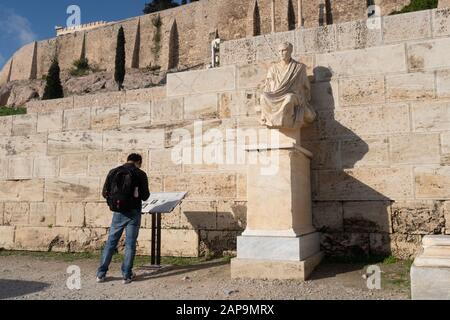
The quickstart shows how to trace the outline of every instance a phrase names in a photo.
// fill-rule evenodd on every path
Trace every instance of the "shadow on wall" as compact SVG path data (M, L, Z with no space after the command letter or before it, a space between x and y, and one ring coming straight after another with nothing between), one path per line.
M220 256L226 251L232 251L236 250L237 242L237 237L240 236L246 227L246 223L247 207L245 203L236 202L236 203L231 204L227 211L223 210L219 208L215 211L185 211L181 213L186 219L190 228L193 228L199 234L200 242L200 255L211 254L218 256Z
M6 299L10 299L20 297L34 293L42 291L51 285L46 283L30 281L10 280L6 280L0 279L0 300Z
M322 234L321 246L327 256L356 257L390 255L391 251L389 244L391 230L390 217L390 209L392 200L354 177L355 165L366 157L369 151L369 145L351 130L340 123L335 118L335 104L332 83L332 73L328 68L322 67L314 68L312 103L318 113L318 120L311 126L302 131L302 145L314 154L312 165L312 181L313 215L314 225Z

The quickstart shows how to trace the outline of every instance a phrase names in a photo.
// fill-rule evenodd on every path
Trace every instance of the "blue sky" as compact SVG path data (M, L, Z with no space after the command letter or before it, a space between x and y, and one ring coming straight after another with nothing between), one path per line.
M76 0L72 1L62 0L40 0L36 1L14 0L0 0L0 69L13 53L23 45L30 42L55 37L55 32L54 28L56 25L65 26L68 16L65 11L69 5L78 5L81 9L81 22L85 23L102 20L109 21L113 21L135 16L141 15L144 4L150 0Z

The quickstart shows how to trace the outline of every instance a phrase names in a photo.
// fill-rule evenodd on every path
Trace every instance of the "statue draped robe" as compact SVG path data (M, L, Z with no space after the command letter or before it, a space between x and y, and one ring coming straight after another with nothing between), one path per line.
M264 89L261 98L261 123L271 128L284 128L295 129L300 128L306 123L311 123L316 119L316 114L310 105L311 97L311 86L307 74L305 65L291 59L290 64L286 67L281 63L274 64L269 70Z

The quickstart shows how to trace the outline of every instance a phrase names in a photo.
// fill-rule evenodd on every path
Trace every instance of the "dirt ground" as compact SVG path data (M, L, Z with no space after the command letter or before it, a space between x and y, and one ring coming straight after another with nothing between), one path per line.
M120 263L112 264L106 283L100 284L95 283L96 259L82 259L70 261L23 255L0 255L0 299L17 299L100 300L116 299L209 300L239 300L243 299L256 300L280 299L285 300L296 299L300 300L325 299L409 299L409 266L407 262L378 263L382 271L382 288L378 290L368 290L366 278L366 264L324 262L314 273L311 279L305 282L293 281L243 280L230 280L230 263L224 259L208 261L191 265L170 267L158 273L144 267L136 268L137 278L134 283L127 285L122 284L120 274ZM77 265L81 271L81 290L69 290L66 283L70 276L67 272L67 267Z

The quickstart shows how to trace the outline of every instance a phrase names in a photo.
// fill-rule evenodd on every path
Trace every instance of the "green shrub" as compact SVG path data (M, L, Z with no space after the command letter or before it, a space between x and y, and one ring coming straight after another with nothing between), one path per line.
M411 3L399 11L395 11L391 13L391 15L419 11L424 10L433 9L437 8L438 4L438 0L412 0Z
M15 108L2 106L1 108L0 106L0 116L6 116L13 115L26 114L27 110L23 107L19 107Z
M92 69L87 58L81 58L79 59L74 61L73 63L73 67L70 71L70 74L73 76L82 76L88 74Z

